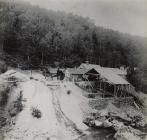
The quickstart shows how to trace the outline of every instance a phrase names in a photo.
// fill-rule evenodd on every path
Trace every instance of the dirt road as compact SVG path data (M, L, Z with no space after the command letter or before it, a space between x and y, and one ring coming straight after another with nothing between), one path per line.
M44 84L38 81L30 80L29 81L22 83L21 88L20 87L18 88L22 90L23 98L24 99L25 99L24 105L24 109L18 114L17 113L15 125L11 126L11 130L5 133L5 140L34 140L46 140L50 138L50 139L57 140L73 140L79 137L82 133L77 128L75 123L66 116L62 109L57 95L49 88ZM41 118L36 118L32 116L32 108L35 108L41 111ZM12 96L13 97L12 102L14 102L14 97ZM17 95L17 94L12 93L12 94ZM11 98L10 101L11 103Z

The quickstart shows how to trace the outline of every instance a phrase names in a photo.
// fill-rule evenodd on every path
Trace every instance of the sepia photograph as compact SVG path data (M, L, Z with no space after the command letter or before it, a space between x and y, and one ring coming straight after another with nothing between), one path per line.
M0 0L0 140L147 140L147 0Z

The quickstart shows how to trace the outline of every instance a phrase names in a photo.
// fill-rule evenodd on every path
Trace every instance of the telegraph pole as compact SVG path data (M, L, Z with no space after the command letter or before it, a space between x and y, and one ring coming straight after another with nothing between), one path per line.
M99 65L101 65L101 40L100 40L99 53Z

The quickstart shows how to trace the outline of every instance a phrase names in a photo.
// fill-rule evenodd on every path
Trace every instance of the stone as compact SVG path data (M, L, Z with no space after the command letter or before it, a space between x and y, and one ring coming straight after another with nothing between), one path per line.
M95 126L98 127L102 127L103 125L104 124L100 121L96 120L95 122Z

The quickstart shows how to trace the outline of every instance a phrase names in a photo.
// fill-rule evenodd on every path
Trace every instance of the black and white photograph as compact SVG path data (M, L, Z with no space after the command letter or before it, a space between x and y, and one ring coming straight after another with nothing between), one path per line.
M0 140L147 140L147 0L0 0Z

